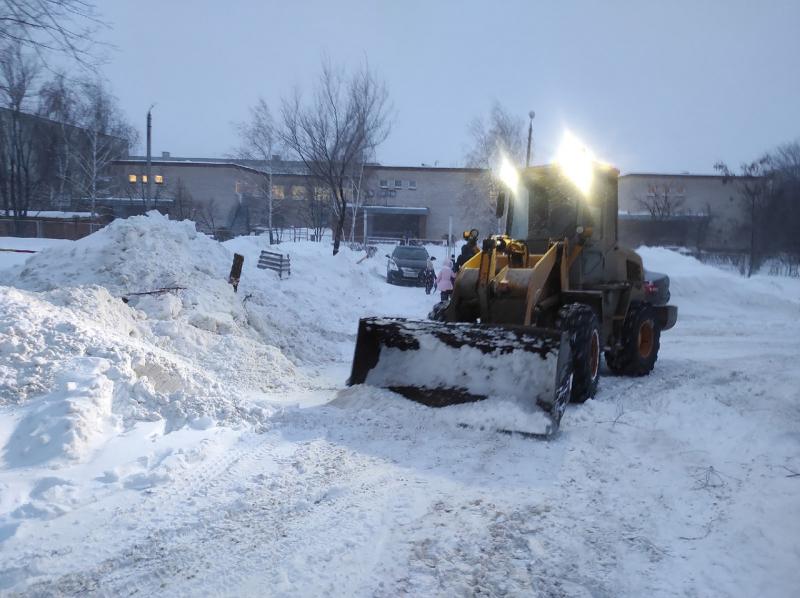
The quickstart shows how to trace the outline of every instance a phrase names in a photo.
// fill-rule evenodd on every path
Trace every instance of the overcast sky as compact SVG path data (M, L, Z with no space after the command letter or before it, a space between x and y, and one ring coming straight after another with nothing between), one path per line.
M307 90L318 74L323 53L335 63L352 67L367 59L388 85L395 119L390 137L377 151L380 163L396 165L462 165L469 142L468 123L475 117L487 114L495 98L523 118L534 109L535 162L547 161L554 154L563 130L568 127L601 157L626 172L712 172L713 162L722 159L736 165L778 144L800 138L800 0L700 1L523 2L302 0L131 0L97 3L112 28L105 35L114 46L104 70L128 117L143 129L147 107L155 101L153 151L193 157L219 157L228 154L237 143L233 122L245 119L249 108L261 95L277 110L279 100L296 85Z

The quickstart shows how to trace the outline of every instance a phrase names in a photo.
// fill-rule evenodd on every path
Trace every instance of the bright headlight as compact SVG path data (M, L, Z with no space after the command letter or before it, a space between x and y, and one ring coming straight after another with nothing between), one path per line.
M516 192L519 181L519 175L516 169L506 156L502 156L501 162L498 174L500 179L512 192Z
M557 155L556 160L564 173L580 190L584 195L588 195L591 188L593 176L593 165L595 158L591 151L576 137L571 132L566 131Z

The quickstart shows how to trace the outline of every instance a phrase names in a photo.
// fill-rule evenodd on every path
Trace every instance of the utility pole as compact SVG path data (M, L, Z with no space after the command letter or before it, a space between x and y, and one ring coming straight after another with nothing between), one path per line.
M532 123L535 116L535 113L532 109L529 113L529 119L530 117L529 126L527 146L526 163L526 168L530 166L531 151L532 135Z
M152 196L152 188L151 163L152 159L151 150L151 139L152 119L151 112L155 104L152 104L149 108L147 114L146 139L146 186L145 209L149 208L149 203Z

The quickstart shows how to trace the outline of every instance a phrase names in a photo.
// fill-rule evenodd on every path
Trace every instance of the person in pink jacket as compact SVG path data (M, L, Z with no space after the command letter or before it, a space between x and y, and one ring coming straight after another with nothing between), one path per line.
M441 301L448 301L453 291L454 274L452 270L452 264L450 260L446 260L442 266L436 280L437 287L441 294Z

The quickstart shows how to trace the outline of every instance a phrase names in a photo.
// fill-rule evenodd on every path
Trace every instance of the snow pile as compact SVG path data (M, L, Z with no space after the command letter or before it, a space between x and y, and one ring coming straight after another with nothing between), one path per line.
M114 224L102 236L64 246L92 268L88 269L53 251L0 276L22 288L0 287L0 564L0 592L39 595L131 593L169 595L282 593L297 595L402 595L457 594L577 596L714 595L788 596L799 585L796 563L800 533L796 478L800 456L798 385L800 281L761 277L745 280L662 249L641 249L646 267L670 274L679 324L664 334L654 373L638 379L602 374L596 399L567 407L559 435L545 443L494 430L517 429L524 415L498 396L482 402L432 410L384 389L361 385L344 389L359 316L425 317L435 299L420 289L386 285L384 252L359 264L363 254L346 250L333 258L328 244L290 243L271 248L291 255L293 274L288 278L254 267L265 238L236 239L219 246L181 224L150 217ZM245 269L238 296L224 285L233 250L245 255ZM416 363L435 382L436 365L457 380L459 359L450 352L442 364ZM174 284L188 289L121 302L120 294ZM517 371L501 383L528 384ZM157 229L168 252L148 235ZM152 242L150 258L135 248Z
M18 267L2 271L0 293L0 404L24 404L18 426L4 449L8 463L28 464L60 456L80 459L100 437L140 420L165 419L168 431L188 423L207 426L216 421L231 423L262 421L268 412L261 407L243 407L239 397L247 393L293 389L305 379L267 337L249 325L241 295L236 295L226 281L233 254L218 243L196 231L191 222L173 222L156 213L119 221L78 242L42 251ZM180 289L151 295L128 295L167 287Z
M329 405L353 413L352 417L369 420L382 429L388 426L438 435L449 434L461 435L462 429L481 432L491 436L500 433L518 433L534 435L546 435L552 423L547 413L540 409L498 396L493 396L484 400L459 404L433 409L409 400L398 394L388 390L367 385L356 385L338 392Z
M232 254L214 240L196 231L195 224L189 221L175 222L155 211L147 215L118 220L97 232L66 247L50 249L35 254L21 267L0 281L26 290L45 291L69 286L102 285L114 295L120 296L166 288L185 288L181 293L181 306L191 324L211 331L230 332L244 317L244 312L227 280ZM164 312L161 300L151 296L139 297L133 296L130 303L155 317L177 314Z
M343 245L338 255L332 256L330 245L310 242L287 243L270 246L266 236L238 237L223 244L226 248L245 256L244 268L239 290L240 294L247 297L245 304L249 323L298 364L323 365L351 359L359 317L379 315L424 317L436 301L433 295L427 300L423 289L405 289L385 283L386 260L382 255L392 249L382 246L375 257L364 260L364 252L353 251ZM264 249L289 254L293 273L280 279L277 272L257 269L258 255ZM428 248L430 252L445 251L440 248Z
M224 245L196 231L193 222L176 222L155 213L116 221L90 237L41 250L20 265L0 271L0 319L0 405L20 405L21 419L5 448L8 463L31 463L58 457L80 458L89 452L99 436L108 436L139 421L164 420L168 431L189 424L199 428L219 423L263 422L273 410L268 400L255 403L249 400L265 393L273 398L311 386L319 373L305 367L339 363L350 360L359 312L370 315L394 295L383 276L384 261L376 258L357 265L363 254L344 248L340 256L331 256L329 244L295 243L278 247L291 249L294 275L281 281L276 273L255 268L260 250L268 246L265 238L238 238ZM238 295L226 281L235 250L245 255L245 267ZM399 315L409 315L402 301ZM427 305L415 306L421 317ZM70 377L82 371L79 381Z
M705 264L694 258L661 247L640 247L637 251L642 258L646 269L666 273L670 276L671 303L679 304L679 323L683 316L696 317L742 317L749 312L765 308L778 317L795 317L800 307L800 279L759 275L746 279L736 273Z
M118 423L112 413L113 381L107 376L111 364L103 358L83 358L72 362L57 377L55 387L32 408L22 419L8 442L5 458L7 463L13 467L37 464L63 455L72 458L81 458L100 440L116 429Z

